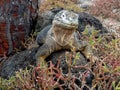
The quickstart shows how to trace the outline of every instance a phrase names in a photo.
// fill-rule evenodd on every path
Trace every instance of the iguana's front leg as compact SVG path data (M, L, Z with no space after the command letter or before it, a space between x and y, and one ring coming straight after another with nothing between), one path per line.
M46 67L47 65L46 61L44 60L51 54L50 50L51 50L49 46L47 44L43 44L38 50L36 54L36 58L37 60L36 64L39 65L41 66L39 67Z
M91 60L92 58L92 62L95 62L98 58L97 57L93 55L92 48L91 48L89 43L87 42L89 41L83 41L79 40L77 44L77 49L83 53L87 59Z
M43 44L38 50L36 54L37 63L36 61L37 66L38 65L42 65L40 66L44 67L44 65L47 65L45 61L45 60L49 55L55 51L62 49L61 48L55 41L51 40L50 39L51 43L50 42L48 43Z
M89 59L92 54L93 56L92 51L92 50L88 42L87 41L79 40L75 40L74 44L73 45L73 49L75 46L75 51L80 51L84 54L87 59Z

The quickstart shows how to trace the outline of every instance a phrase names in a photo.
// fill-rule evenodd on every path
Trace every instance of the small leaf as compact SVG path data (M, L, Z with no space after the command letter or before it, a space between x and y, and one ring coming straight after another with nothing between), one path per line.
M77 54L76 52L75 59L79 59L80 57L80 52L78 52Z
M89 33L87 26L84 31L81 33L84 35L88 35Z
M92 38L91 36L89 39L89 43L92 47L95 43L95 42Z
M106 67L108 66L103 66L103 70L106 72L110 72L110 70Z
M113 70L119 72L120 70L120 66L118 66Z
M120 87L116 87L115 90L120 90Z
M98 43L101 42L102 38L103 37L98 37L97 41Z
M113 81L112 84L113 88L115 88L115 81Z

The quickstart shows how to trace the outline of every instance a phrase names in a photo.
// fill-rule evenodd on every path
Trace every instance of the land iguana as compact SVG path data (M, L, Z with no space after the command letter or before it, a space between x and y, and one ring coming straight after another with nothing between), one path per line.
M61 10L63 11L58 12L55 16L52 23L52 26L49 26L42 30L38 35L36 39L36 40L38 44L42 44L42 45L38 50L36 54L37 64L38 66L38 64L43 65L41 64L45 63L45 59L52 53L59 50L64 49L76 51L81 51L85 56L85 57L89 59L91 55L93 55L90 47L87 41L83 40L83 41L78 38L78 34L77 32L79 23L78 25L78 19L79 15L71 11L65 10Z

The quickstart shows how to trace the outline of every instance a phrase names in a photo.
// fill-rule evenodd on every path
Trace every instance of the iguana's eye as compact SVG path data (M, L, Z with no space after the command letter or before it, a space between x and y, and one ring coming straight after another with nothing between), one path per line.
M72 17L72 19L75 19L77 17Z
M62 13L62 17L65 17L64 13L63 15Z

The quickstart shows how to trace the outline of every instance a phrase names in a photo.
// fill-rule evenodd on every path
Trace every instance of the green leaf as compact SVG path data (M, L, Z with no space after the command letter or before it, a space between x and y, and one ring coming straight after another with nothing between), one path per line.
M115 90L120 90L120 87L116 87Z
M98 37L97 41L98 43L101 42L102 38L103 37Z
M92 47L95 43L95 42L92 38L91 36L89 39L89 43Z
M120 66L118 66L114 69L115 73L116 71L119 72L120 70Z
M87 26L84 31L81 33L84 35L88 35L89 32Z
M110 70L106 67L108 66L103 66L103 70L106 72L110 72Z
M113 81L112 84L113 88L115 88L115 81Z
M79 59L80 57L80 52L77 52L75 56L75 59Z

